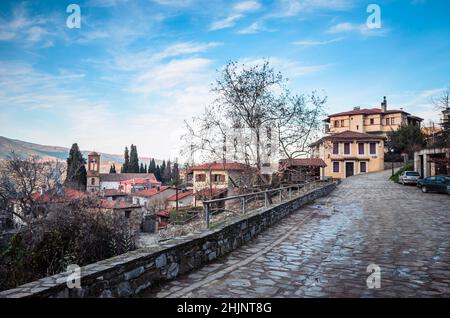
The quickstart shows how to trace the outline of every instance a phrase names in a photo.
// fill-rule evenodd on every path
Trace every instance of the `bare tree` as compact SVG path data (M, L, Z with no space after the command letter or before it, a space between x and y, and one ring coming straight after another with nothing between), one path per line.
M259 175L265 163L279 154L288 158L294 158L306 154L309 150L307 146L318 130L323 106L326 101L325 97L320 97L314 91L310 96L300 95L293 95L286 87L286 80L266 62L258 65L239 65L235 62L231 62L225 66L215 83L212 90L217 96L213 104L205 108L204 114L193 118L191 122L186 122L188 132L182 138L185 142L186 147L184 154L199 154L205 159L240 161L255 167Z
M40 191L45 191L51 193L61 191L62 187L63 175L65 171L65 167L63 163L47 161L42 161L37 157L33 157L24 159L12 152L1 164L0 169L0 196L1 208L0 213L5 214L13 214L27 224L30 218L36 218L38 215L38 208L39 204L36 201L36 194ZM16 205L15 211L11 206Z

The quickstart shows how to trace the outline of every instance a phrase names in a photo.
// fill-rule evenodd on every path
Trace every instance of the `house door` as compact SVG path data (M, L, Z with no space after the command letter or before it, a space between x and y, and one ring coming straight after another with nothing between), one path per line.
M354 175L354 162L346 162L345 165L345 176L348 177L349 177Z

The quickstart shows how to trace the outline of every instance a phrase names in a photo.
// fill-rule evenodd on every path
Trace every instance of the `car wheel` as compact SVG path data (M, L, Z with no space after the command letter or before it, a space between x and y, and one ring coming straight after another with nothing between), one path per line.
M421 186L423 187L421 188L423 193L427 193L428 191L428 190L425 186Z

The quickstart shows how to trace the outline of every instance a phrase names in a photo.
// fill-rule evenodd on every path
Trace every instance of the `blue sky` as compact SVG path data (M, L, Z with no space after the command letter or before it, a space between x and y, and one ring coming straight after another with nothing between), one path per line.
M180 136L184 131L182 121L202 112L213 98L209 90L218 70L229 60L251 63L266 59L288 78L291 90L298 93L307 93L313 90L324 91L329 98L325 110L329 113L348 110L355 106L377 107L386 94L390 108L400 108L429 120L437 120L437 112L430 103L430 97L450 85L450 3L446 1L416 0L389 1L323 0L232 1L218 0L97 0L13 1L1 0L0 6L0 135L38 143L67 146L77 141L81 148L121 154L125 145L137 144L140 155L162 158L179 156ZM81 29L68 29L66 8L73 2L81 7ZM381 6L381 29L367 29L367 6L372 3Z

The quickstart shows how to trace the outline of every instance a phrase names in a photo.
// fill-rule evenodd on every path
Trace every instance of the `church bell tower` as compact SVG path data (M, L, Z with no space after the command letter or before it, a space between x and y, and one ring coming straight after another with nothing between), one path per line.
M92 152L88 154L88 159L87 180L87 191L90 192L96 192L100 190L100 155L96 152Z

